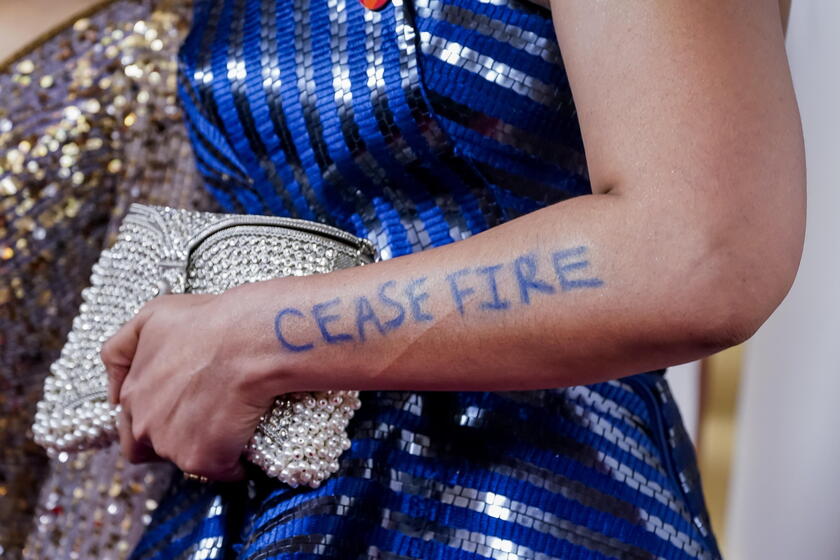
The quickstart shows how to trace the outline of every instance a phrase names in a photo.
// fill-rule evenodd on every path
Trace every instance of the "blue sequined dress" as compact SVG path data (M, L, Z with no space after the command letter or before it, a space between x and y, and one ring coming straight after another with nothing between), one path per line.
M518 0L393 0L379 11L368 10L356 0L216 0L197 4L193 28L182 49L180 91L199 168L206 186L228 211L293 216L332 224L372 240L384 259L456 241L543 206L591 192L574 104L548 12ZM362 392L362 406L348 427L353 446L341 456L339 472L317 489L288 487L255 471L248 482L229 486L176 480L134 553L136 559L190 558L305 559L315 558L600 559L715 559L720 557L706 514L692 447L661 371L594 385L524 392Z

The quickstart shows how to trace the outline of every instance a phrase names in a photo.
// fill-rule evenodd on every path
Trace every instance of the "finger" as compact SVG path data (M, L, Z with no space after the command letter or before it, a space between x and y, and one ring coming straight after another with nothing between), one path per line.
M132 434L131 421L130 415L123 409L118 418L118 428L122 455L131 463L137 463L155 461L161 461L160 457L157 456L152 448L146 444L137 441Z
M134 357L145 317L141 308L141 312L124 325L109 339L105 342L100 353L100 357L105 366L109 381L108 394L109 403L116 405L119 401L119 396L122 385L129 370Z

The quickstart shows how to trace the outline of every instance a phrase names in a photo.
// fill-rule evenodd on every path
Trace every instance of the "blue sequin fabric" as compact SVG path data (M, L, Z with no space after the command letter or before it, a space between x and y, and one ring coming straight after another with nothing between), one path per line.
M228 211L293 216L332 224L372 240L382 260L450 243L546 205L590 192L582 143L573 101L548 12L518 0L393 0L378 12L366 9L356 0L220 0L198 3L192 31L181 50L180 92L199 169L207 188ZM519 392L361 392L362 406L348 427L352 445L341 457L339 471L318 488L290 488L254 470L245 482L233 484L205 484L179 479L173 484L132 557L136 559L448 558L469 560L572 559L719 559L704 504L692 446L661 371L594 385Z

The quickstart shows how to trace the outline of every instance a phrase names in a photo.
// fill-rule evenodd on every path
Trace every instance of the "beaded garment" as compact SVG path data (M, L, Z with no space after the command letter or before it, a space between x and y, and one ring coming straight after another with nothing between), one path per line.
M127 0L101 3L17 53L0 66L0 521L0 557L7 559L107 559L126 558L171 476L168 467L124 466L116 448L99 453L65 455L51 463L31 440L30 427L49 364L57 357L80 303L80 293L101 250L111 243L123 214L133 201L214 210L219 208L199 185L176 94L176 52L190 23L190 3L179 0Z
M213 0L198 4L194 26L181 51L182 72L179 87L199 170L207 188L228 211L285 215L323 221L371 239L383 259L450 243L546 205L590 192L579 128L549 13L518 0L393 0L376 12L348 0ZM601 558L686 560L720 558L704 506L692 448L661 371L584 387L518 392L361 392L362 405L348 428L352 446L341 456L339 471L318 488L289 488L254 471L246 483L223 485L176 479L132 557L139 559L190 558L423 558L500 559Z

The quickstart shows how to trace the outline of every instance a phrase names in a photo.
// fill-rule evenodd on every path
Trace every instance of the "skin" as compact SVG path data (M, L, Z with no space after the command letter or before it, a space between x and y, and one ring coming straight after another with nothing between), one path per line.
M63 0L59 3L52 0L2 0L0 4L0 30L0 61L4 60L42 34L48 32L64 22L94 5L99 0Z
M102 357L111 376L111 401L122 405L121 442L125 455L134 462L164 457L188 472L226 481L243 476L240 452L275 395L294 391L332 389L387 390L527 390L593 383L696 359L747 339L780 303L793 281L801 255L804 232L805 175L803 137L784 47L778 6L773 0L593 2L589 0L552 0L551 9L584 136L593 194L558 203L452 245L376 264L314 277L277 279L236 288L221 295L181 295L156 298L103 346ZM421 309L431 320L408 320L384 335L368 321L362 343L352 302L363 295L373 302L381 284L392 281L396 293L423 276ZM570 279L597 279L602 284L564 291L549 262L552 252L584 246L587 265L568 271ZM540 280L553 283L553 293L531 289L524 304L514 265L524 255L534 256ZM500 264L497 289L511 304L505 309L481 309L490 292L473 269ZM327 305L328 331L353 337L329 345L313 316L313 307L337 298L340 302ZM284 315L280 330L297 344L314 343L312 350L290 351L275 336L276 314L289 307L303 315ZM471 269L457 280L476 291L456 300L448 274ZM381 320L394 317L394 308L372 304Z

